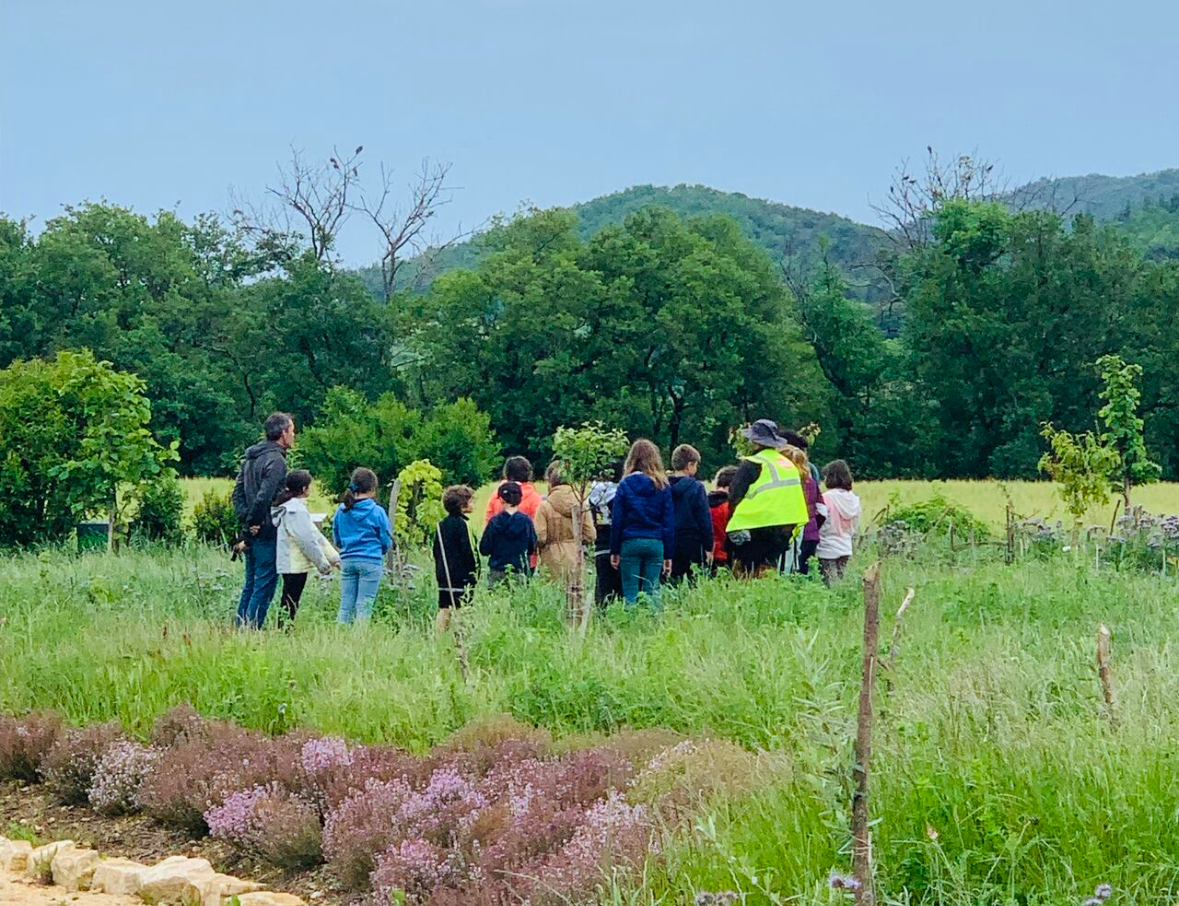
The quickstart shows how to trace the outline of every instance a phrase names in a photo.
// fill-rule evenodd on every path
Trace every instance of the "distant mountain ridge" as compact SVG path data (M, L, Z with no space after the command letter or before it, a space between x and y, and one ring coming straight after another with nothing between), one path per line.
M638 185L572 206L579 216L581 233L588 238L607 225L622 223L628 215L648 206L664 206L685 217L721 214L733 217L752 240L765 249L776 265L788 257L804 268L813 268L820 259L822 238L827 241L827 256L844 271L855 294L870 301L884 290L873 282L870 264L888 239L883 230L834 213L812 210L699 185L684 184L673 186ZM1102 222L1115 223L1144 254L1156 259L1179 259L1179 168L1117 178L1100 174L1038 179L1007 194L1012 207L1052 209L1066 216L1085 213ZM475 266L484 253L477 236L442 252L433 262L433 276L455 268ZM380 286L379 271L373 266L357 272L374 291ZM411 264L406 270L406 281L412 281L417 271Z

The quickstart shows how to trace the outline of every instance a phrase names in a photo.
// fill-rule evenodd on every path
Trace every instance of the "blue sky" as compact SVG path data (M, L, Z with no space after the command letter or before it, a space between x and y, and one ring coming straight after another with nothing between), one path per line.
M42 223L68 203L102 197L146 212L176 207L184 214L229 208L229 191L260 199L292 143L312 157L363 143L371 176L382 160L407 178L424 156L450 162L456 191L442 227L475 223L527 201L543 206L572 203L639 183L698 183L873 221L870 202L883 196L895 165L931 144L945 153L978 149L1017 183L1040 175L1131 174L1179 166L1179 135L1174 112L1179 4L1130 0L1114 4L995 0L989 3L865 2L822 3L668 0L459 0L307 2L303 0L107 0L0 0L0 210ZM357 219L347 228L340 249L350 263L374 258L377 242Z

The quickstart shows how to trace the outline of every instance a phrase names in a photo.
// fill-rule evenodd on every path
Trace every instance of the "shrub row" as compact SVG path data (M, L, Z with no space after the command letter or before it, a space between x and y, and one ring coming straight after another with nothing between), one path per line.
M0 720L0 778L42 782L61 803L88 804L103 814L145 813L160 823L195 837L212 834L251 856L287 869L302 869L327 861L343 883L376 901L427 905L589 902L608 875L626 879L659 854L658 823L684 821L694 808L716 791L745 789L772 764L728 742L686 739L664 731L626 731L582 748L558 748L547 734L504 717L473 724L424 757L386 746L350 744L342 738L296 733L271 738L226 722L204 719L186 704L161 716L146 743L129 738L114 722L70 729L50 712Z

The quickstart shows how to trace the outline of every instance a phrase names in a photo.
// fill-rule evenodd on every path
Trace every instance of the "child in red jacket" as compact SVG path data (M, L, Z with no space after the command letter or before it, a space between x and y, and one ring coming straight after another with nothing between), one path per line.
M729 555L726 548L727 526L731 514L728 493L732 480L737 471L737 466L726 466L719 471L715 477L716 489L709 493L708 500L712 525L713 545L713 571L720 567L729 567Z

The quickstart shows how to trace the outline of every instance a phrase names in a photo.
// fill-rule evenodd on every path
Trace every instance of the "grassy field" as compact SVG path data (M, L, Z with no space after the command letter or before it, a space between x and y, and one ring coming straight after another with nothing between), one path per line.
M665 867L615 899L632 903L690 903L693 890L741 889L751 904L834 902L824 883L829 869L847 863L851 751L862 631L859 586L853 578L832 589L796 577L743 585L721 580L666 595L663 616L610 610L580 640L562 624L560 591L542 582L510 597L485 593L463 616L472 673L464 682L449 640L437 641L430 628L434 596L429 584L383 590L374 625L345 631L333 625L334 584L312 587L293 632L237 633L229 627L240 576L219 552L196 549L107 555L24 554L0 561L0 712L52 706L79 723L117 718L140 730L171 704L190 700L200 711L275 732L299 725L424 749L475 717L505 712L568 737L650 725L719 736L782 753L789 768L775 784L717 804L670 844ZM875 761L874 842L881 889L891 903L1079 903L1100 881L1114 884L1120 903L1167 903L1179 892L1179 840L1174 833L1179 741L1179 617L1172 582L1155 576L1096 569L1064 556L1010 566L937 548L912 561L885 562L885 601L890 615L908 585L917 589L895 668L883 676ZM1113 627L1120 713L1117 727L1104 720L1093 658L1097 622Z
M854 487L862 499L867 522L874 522L894 498L903 505L929 499L936 494L964 506L989 525L999 529L1004 524L1007 503L1010 498L1018 517L1068 521L1054 484L1049 482L999 481L890 481L861 481ZM1158 483L1136 490L1134 501L1154 513L1179 513L1179 483ZM233 487L230 479L185 479L183 483L190 507L209 488L227 494ZM1109 525L1116 502L1112 497L1108 507L1092 509L1087 517L1087 523ZM329 513L335 505L313 484L312 511ZM476 511L481 513L495 485L490 483L479 490L476 500Z

